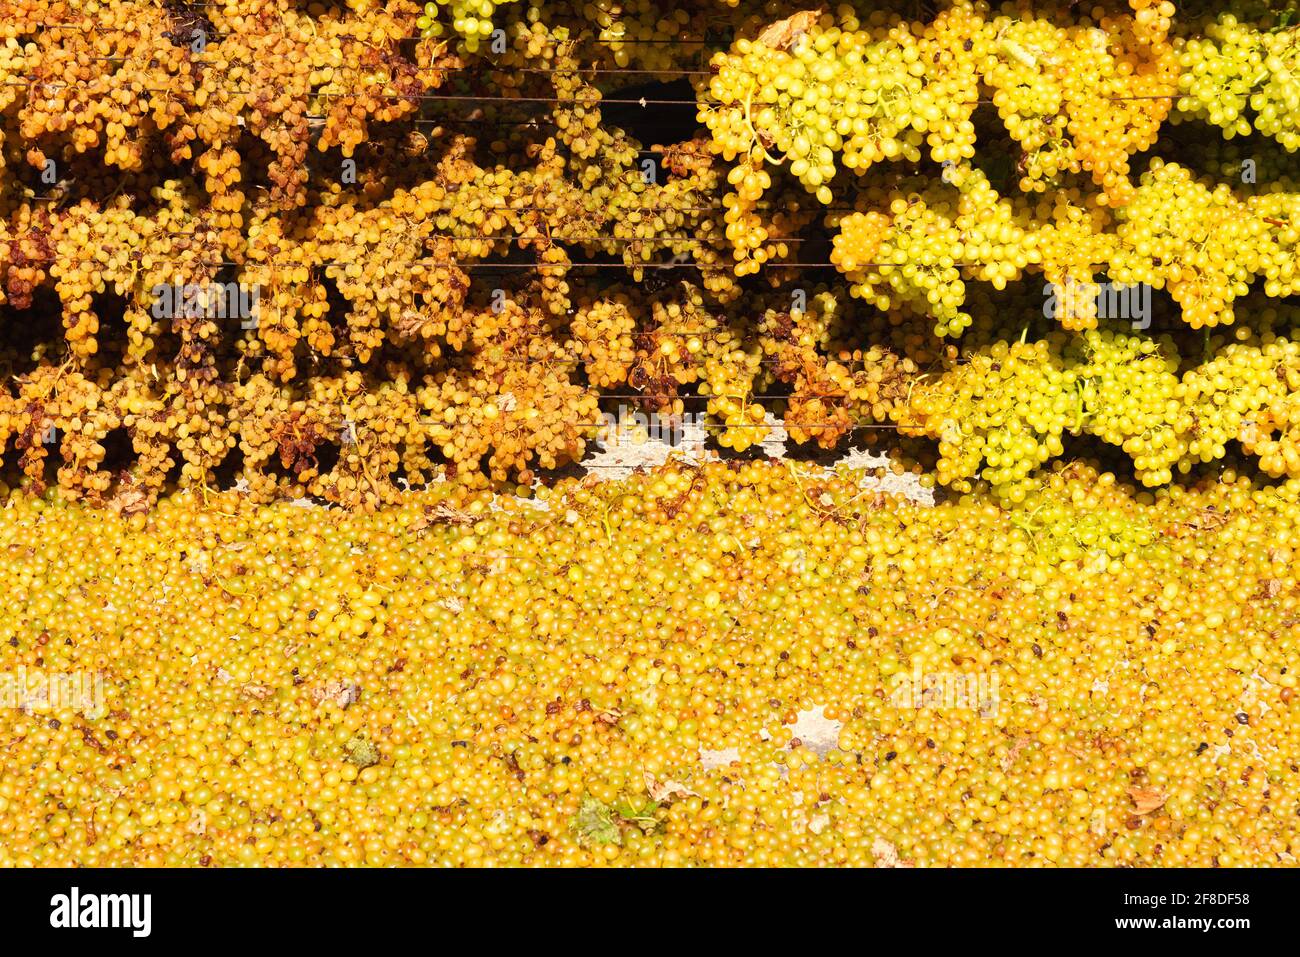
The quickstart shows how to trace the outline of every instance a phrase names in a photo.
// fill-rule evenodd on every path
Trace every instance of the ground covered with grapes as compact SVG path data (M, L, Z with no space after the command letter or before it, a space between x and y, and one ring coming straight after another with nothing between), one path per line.
M441 864L988 865L1280 865L1300 850L1300 731L1296 695L1298 485L1253 490L1244 478L1143 500L1076 465L1044 480L1022 512L970 500L924 508L865 489L859 473L834 474L770 462L667 467L614 484L570 480L529 500L439 488L373 514L187 495L130 518L16 496L0 515L0 586L6 596L0 658L9 673L96 671L104 676L102 713L49 708L37 695L0 715L0 863L36 865ZM813 742L797 737L810 712L839 733Z

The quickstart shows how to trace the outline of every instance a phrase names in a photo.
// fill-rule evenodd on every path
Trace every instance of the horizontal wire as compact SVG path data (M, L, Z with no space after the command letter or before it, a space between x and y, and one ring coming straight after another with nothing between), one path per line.
M695 262L641 263L630 264L594 262L540 263L468 263L415 259L407 261L407 265L423 265L438 268L458 268L463 270L488 269L566 270L571 268L648 269L696 268L717 269L723 265L700 264ZM285 260L263 261L256 260L246 263L223 261L195 261L189 265L226 268L235 267L249 269L258 266L278 265L295 266L306 265L310 268L353 265L354 263L339 261L304 264ZM768 262L772 267L819 269L840 267L834 263L802 263ZM895 263L857 263L854 270L866 267L900 266ZM966 267L977 268L989 265L985 263L954 263L953 267ZM378 254L383 250L372 250Z
M652 69L648 68L609 68L578 66L553 68L501 66L491 63L479 65L456 67L428 67L440 73L451 74L477 74L485 72L502 72L549 75L560 73L586 74L676 76L715 76L716 70L693 70L673 68ZM122 56L89 56L77 55L75 62L79 64L86 62L129 62L141 58ZM374 71L345 64L320 68L336 71L352 70L369 73ZM215 64L215 61L190 58L189 64L204 65ZM288 59L288 55L280 54L266 59Z
M722 338L735 338L734 330L727 328L712 330L679 330L654 327L635 329L629 332L618 332L618 338L624 337L641 338L665 335L710 340ZM851 359L843 359L832 357L826 357L840 366L861 364L866 365L869 360L865 358ZM780 366L790 364L788 360L778 359L760 359L757 364L764 365ZM534 363L538 360L531 357L507 356L504 360L528 364ZM260 327L260 321L258 326L250 326L242 331L257 331ZM253 358L270 358L266 356L254 356ZM174 316L170 317L165 316L160 318L180 318Z
M610 207L606 203L601 206L623 216L634 214L646 216L668 212L690 214L726 211L729 207L721 201L710 205L678 208L671 205L655 205L647 207ZM479 212L570 214L585 208L576 201L568 206L498 206L461 204L458 208ZM838 206L821 206L810 203L806 208L793 205L783 208L755 208L756 213L778 215L782 214L815 213L835 214L846 213L859 213L868 211L856 207ZM23 200L60 201L71 198L70 196L42 196L22 197ZM452 238L467 241L474 239L489 239L493 237L461 236L442 236L438 238ZM763 242L778 242L794 240L767 239ZM206 231L219 232L219 227L211 227Z
M535 97L469 94L368 93L364 94L376 99L415 101L448 101L485 102L501 104L524 103L572 104L596 108L603 104L652 106L669 105L698 105L696 100L632 98L624 99L597 96L593 98L563 97ZM90 84L80 84L31 78L26 80L5 80L2 85L38 87L61 90ZM302 95L309 98L334 98L353 97L359 95L358 91L332 92L313 90ZM249 96L266 94L266 90L223 88L226 95ZM140 87L136 92L175 94L179 91L170 88ZM387 82L374 86L390 86Z
M704 264L696 262L637 263L575 262L496 263L443 261L423 259L406 260L406 265L422 265L437 268L455 268L464 271L501 269L548 270L563 270L583 268L636 270L641 269L720 269L728 263ZM247 272L258 267L304 267L311 269L356 265L354 261L321 261L310 263L302 263L291 260L254 260L245 262L197 260L185 263L191 266L217 268L238 268ZM840 264L829 262L789 262L771 260L764 264L773 268L794 269L843 269ZM855 263L851 272L865 268L900 268L908 263ZM953 262L950 268L984 268L994 263L964 262ZM582 240L565 240L565 242L581 244ZM383 250L371 250L379 254ZM549 278L565 278L561 275ZM50 260L32 260L45 262Z
M760 429L787 428L785 418L770 422L729 424L724 422L689 422L691 426L703 428L735 428ZM375 431L362 419L344 419L324 423L343 432L360 430ZM600 393L584 396L598 400L621 399L653 400L658 397L654 393L625 395L614 393ZM896 423L879 423L864 419L850 420L849 425L856 428L871 428L886 429L915 428L918 426L902 426ZM608 419L595 422L564 420L547 424L583 428L602 428L612 424ZM683 415L699 416L707 413L660 413L652 411L642 413L657 416L675 426L683 427L689 423L676 421ZM795 428L826 428L844 426L843 422L797 422ZM767 401L786 401L797 396L773 394L769 395L751 395L749 399ZM421 415L415 420L424 425L449 425L443 419ZM797 398L825 398L849 401L844 395L802 395ZM687 395L672 397L684 401L689 400L704 401L712 397L703 395ZM66 431L57 427L58 416L46 416L58 431ZM613 424L620 427L618 431L625 431L617 420ZM489 402L500 395L484 397ZM634 428L635 423L624 423Z
M844 428L850 430L896 430L914 428L893 423L877 423L864 420L852 421L847 425L837 422L810 423L798 422L787 426L787 420L782 419L771 422L730 424L723 422L664 422L675 417L665 413L653 413L661 417L657 428L674 430L688 427L706 429L765 429L769 431L779 429ZM363 420L344 420L338 422L322 423L345 433L350 430L359 433L377 431ZM583 428L603 428L611 424L607 419L597 422L569 421L548 421L549 425ZM414 420L425 425L449 425L441 419L422 417ZM506 432L516 431L522 427L517 427ZM633 443L641 446L647 442ZM684 415L698 413L680 413Z
M695 99L620 98L599 96L594 98L522 96L472 94L440 94L366 93L372 98L381 99L415 101L486 102L499 105L533 103L576 105L598 108L603 105L675 106L711 106L716 105ZM1187 94L1178 93L1100 97L1095 98L1108 102L1179 99ZM29 79L25 80L5 80L2 84L12 86L37 86L63 90L77 85L65 82ZM356 90L338 93L318 91L311 91L302 95L310 98L329 98L352 97L359 95ZM992 105L997 102L991 98L979 98L974 100L958 101L953 105L964 106ZM264 90L223 89L227 95L248 96L265 94ZM168 88L141 87L138 92L174 94L179 91ZM739 107L743 104L716 104L728 107ZM386 82L374 86L390 86Z
M644 238L603 235L567 238L556 238L553 233L548 239L568 245L579 245L600 242L694 244L708 247L729 245L729 241L724 237L713 239L702 239L695 237L648 237ZM463 242L529 242L532 237L514 236L458 236L446 234L430 234L429 238L453 240ZM803 238L771 238L764 241L768 243L794 243L792 244L829 241L813 237ZM563 266L563 263L547 263L540 266Z
M288 30L257 31L245 30L210 31L194 25L172 25L160 30L165 24L151 24L146 28L130 28L117 25L98 25L91 23L64 23L49 22L15 27L18 33L70 30L85 33L118 34L167 38L167 34L192 38L201 34L205 43L219 42L228 37L279 37L288 38L294 35ZM596 33L559 35L527 31L517 37L558 43L583 42L606 44L634 44L692 46L702 46L725 43L725 38L605 36ZM444 37L425 37L422 30L415 33L385 38L389 43L425 39L443 43L460 38L455 34ZM375 45L367 39L349 36L346 32L340 38ZM191 7L218 6L215 4L185 3ZM305 17L314 32L317 21ZM152 7L154 11L173 13L165 8ZM233 10L231 16L248 15ZM350 26L347 20L332 21ZM319 34L313 34L308 38L316 39ZM182 43L177 49L190 45Z
M788 423L783 417L772 422L729 424L724 422L672 421L688 415L697 418L707 413L681 413L677 418L666 413L642 412L643 415L658 415L658 421L653 427L663 431L674 432L680 435L687 427L708 430L721 429L765 430L769 433L777 430L834 428L845 433L869 431L916 431L919 426L903 426L896 423L879 423L857 420L847 424L835 422ZM625 429L616 421L603 420L599 422L548 422L549 425L586 429L600 429L615 425L614 433L625 438L605 439L606 447L645 446L652 440L632 441L625 436L635 436L637 426L630 424ZM374 428L363 422L345 420L342 424L332 426L345 436L349 434L349 424L352 428L351 434L374 433ZM423 425L448 425L440 419L421 418L416 420ZM912 438L935 437L926 433L907 436ZM522 430L522 425L504 431L509 434ZM643 429L651 428L648 423L638 426ZM591 439L598 444L603 440Z
M583 237L559 239L555 241L567 244L583 244L593 242L618 241L633 243L644 243L661 242L670 244L677 243L690 243L704 245L729 244L725 236L714 239L702 239L695 237L674 238L670 237L624 237L608 235L596 235ZM469 237L446 234L430 234L429 239L447 239L465 242L483 241L490 242L503 242L528 241L530 237L514 236L503 236ZM785 237L765 239L766 243L801 243L827 241L816 238ZM548 238L555 239L554 235Z
M851 397L843 393L831 394L807 393L787 394L751 394L740 396L731 393L713 394L693 394L674 396L681 400L696 400L703 401L715 398L744 398L748 401L787 401L793 399L835 399L847 402L852 401ZM594 396L599 400L617 399L622 400L639 400L658 398L658 393L650 392L648 393L599 393Z

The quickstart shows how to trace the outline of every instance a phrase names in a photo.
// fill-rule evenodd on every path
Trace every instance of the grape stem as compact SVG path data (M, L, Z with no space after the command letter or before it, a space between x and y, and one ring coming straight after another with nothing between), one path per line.
M746 92L744 115L746 124L754 143L758 145L766 160L774 165L779 166L783 165L786 158L776 159L769 153L762 141L753 123L751 113L753 88Z

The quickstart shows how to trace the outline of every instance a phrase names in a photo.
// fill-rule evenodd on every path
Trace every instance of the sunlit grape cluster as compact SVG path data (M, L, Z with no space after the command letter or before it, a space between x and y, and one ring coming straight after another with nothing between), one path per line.
M1300 371L1300 337L1269 331L1256 335L1242 328L1232 340L1206 339L1203 362L1181 355L1169 336L1155 337L1106 325L1068 341L1059 333L1042 340L1010 343L1000 340L915 383L908 400L890 412L904 430L939 440L938 482L968 491L978 479L1001 499L1018 502L1037 479L1031 470L1062 453L1064 437L1086 435L1122 450L1131 459L1134 476L1145 486L1163 485L1203 464L1224 459L1234 441L1249 455L1260 456L1260 468L1271 475L1293 475L1287 464L1299 456L1293 424Z
M1300 25L1262 30L1251 24L1239 22L1236 16L1227 13L1206 27L1204 36L1189 39L1180 55L1182 70L1179 77L1179 112L1221 127L1225 136L1249 136L1254 130L1274 138L1292 152L1300 148Z
M1270 21L1248 25L1227 14L1198 33L1199 21L1188 20L1186 37L1171 31L1172 3L1140 3L1129 13L1101 13L1066 24L1025 7L993 17L982 7L957 2L927 23L899 21L877 13L862 20L850 9L794 16L714 57L714 73L702 87L700 117L712 134L712 147L731 167L728 230L738 275L749 275L789 254L774 219L795 180L826 206L848 201L856 215L832 211L826 222L839 227L832 261L851 278L853 291L885 311L902 302L931 317L940 336L960 333L972 320L961 308L969 279L1001 284L1020 278L1026 268L1054 283L1092 283L1097 275L1169 289L1193 327L1232 320L1231 303L1259 274L1294 273L1294 192L1276 186L1267 211L1233 186L1255 186L1255 173L1210 187L1185 166L1153 157L1144 171L1131 169L1130 158L1158 147L1162 123L1176 104L1178 122L1200 117L1240 134L1256 128L1294 150L1286 132L1300 108L1291 72L1297 28ZM1010 182L994 187L983 174L972 116L985 86L1018 156ZM904 177L878 168L885 159L916 166L924 145L943 173L919 172L925 190L910 189ZM1066 328L1087 328L1096 316L1072 311L1060 316ZM1269 296L1288 296L1293 286L1271 283ZM1219 88L1220 81L1241 85L1231 96ZM952 212L964 203L964 221Z

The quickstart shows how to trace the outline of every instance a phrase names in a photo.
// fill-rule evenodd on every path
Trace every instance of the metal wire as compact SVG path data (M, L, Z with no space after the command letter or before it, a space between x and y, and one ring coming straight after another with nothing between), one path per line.
M486 102L498 105L533 103L576 105L598 108L604 105L635 105L643 108L651 106L689 106L697 108L702 104L696 99L622 98L595 95L591 98L468 94L366 93L376 99L419 101ZM3 85L18 86L38 86L61 90L75 84L33 78L26 80L5 80ZM1133 101L1171 99L1181 98L1182 93L1098 97L1104 101ZM359 95L355 89L344 92L329 92L313 90L306 95L311 98L330 98L353 97ZM249 96L263 94L266 90L238 89L224 89L227 95ZM975 100L961 101L955 105L968 106L991 105L997 102L991 98L980 98ZM171 94L178 92L169 88L141 87L140 92ZM372 84L376 86L390 86L389 82Z

